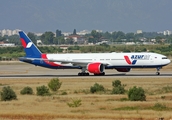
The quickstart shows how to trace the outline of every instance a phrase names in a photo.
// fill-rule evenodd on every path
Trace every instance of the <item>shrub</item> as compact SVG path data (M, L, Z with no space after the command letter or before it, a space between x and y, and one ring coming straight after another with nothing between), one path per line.
M146 101L145 91L140 87L138 89L135 85L134 87L129 89L128 95L128 99L132 101Z
M114 87L112 91L112 94L124 94L125 92L125 90L123 86L117 86L119 87Z
M116 80L112 82L113 90L112 89L112 94L124 94L125 92L124 85L121 85L121 81L120 80Z
M64 91L60 94L63 95L67 95L67 92Z
M112 82L112 86L115 87L121 86L121 81L119 80L115 80Z
M44 86L40 86L36 88L37 90L37 95L39 96L43 96L50 95L49 90L49 88L43 85Z
M31 94L29 95L33 94L33 91L31 87L27 86L28 87L24 87L20 92L20 94L24 95L27 94Z
M1 94L1 101L5 101L16 100L17 98L16 93L9 87L11 86L6 86L8 87L3 87Z
M53 91L57 91L61 86L62 82L61 81L60 83L58 78L55 78L51 79L52 80L48 83L48 87Z
M70 107L79 107L81 104L81 99L72 99L72 103L68 103L66 104Z
M94 93L100 91L104 91L104 87L101 85L97 83L95 83L94 86L91 86L90 91L92 93Z

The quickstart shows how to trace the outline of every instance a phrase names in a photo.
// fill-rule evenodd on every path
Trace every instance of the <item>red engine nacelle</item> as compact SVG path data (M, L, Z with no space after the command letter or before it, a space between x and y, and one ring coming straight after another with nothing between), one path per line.
M132 69L130 68L117 68L115 69L119 72L128 72Z
M104 72L104 68L105 68L103 64L99 63L90 63L87 65L87 69L90 73L99 74Z

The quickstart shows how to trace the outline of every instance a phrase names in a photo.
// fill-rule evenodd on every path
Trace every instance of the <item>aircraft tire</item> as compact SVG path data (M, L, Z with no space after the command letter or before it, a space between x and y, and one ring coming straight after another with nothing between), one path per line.
M82 73L78 73L78 76L89 76L89 73L84 73L80 72Z
M156 75L160 75L160 72L156 72Z

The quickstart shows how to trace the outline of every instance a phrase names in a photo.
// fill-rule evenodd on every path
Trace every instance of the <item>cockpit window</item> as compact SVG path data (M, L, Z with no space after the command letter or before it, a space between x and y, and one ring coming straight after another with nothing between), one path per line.
M162 59L167 59L167 57L162 57Z

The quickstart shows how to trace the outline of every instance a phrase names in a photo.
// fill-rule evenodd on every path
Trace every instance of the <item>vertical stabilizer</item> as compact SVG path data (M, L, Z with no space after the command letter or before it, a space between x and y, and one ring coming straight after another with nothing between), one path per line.
M20 38L20 40L25 51L26 55L26 57L29 57L40 58L42 53L40 51L30 39L27 35L25 35L27 34L22 31L19 32Z

